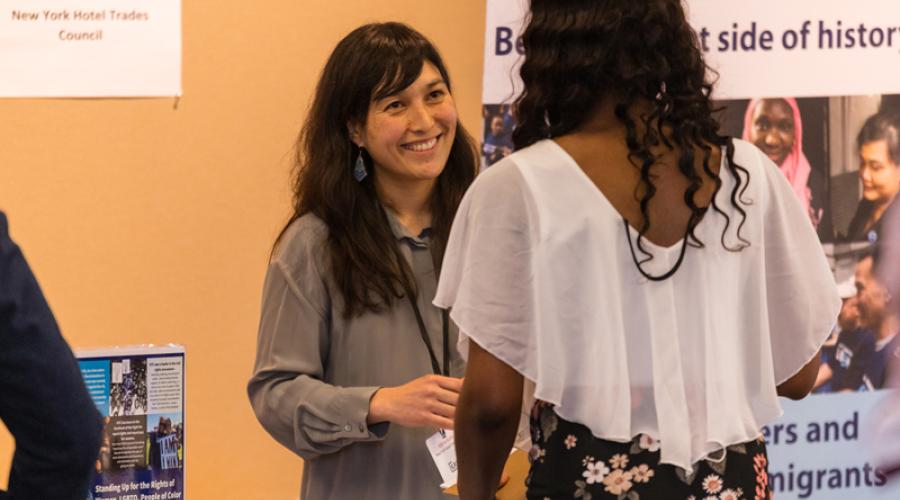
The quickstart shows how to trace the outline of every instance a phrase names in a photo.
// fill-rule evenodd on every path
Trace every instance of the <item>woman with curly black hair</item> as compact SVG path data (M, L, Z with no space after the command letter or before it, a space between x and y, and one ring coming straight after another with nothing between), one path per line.
M712 113L707 67L679 0L531 0L530 18L522 37L526 56L520 70L525 90L516 103L515 152L478 177L460 205L448 244L435 304L448 308L460 331L460 349L469 359L455 422L462 499L491 499L522 410L530 414L532 468L528 479L528 498L768 498L767 454L760 429L782 414L777 395L804 398L815 382L819 347L829 334L841 304L827 261L807 215L776 165L750 143L720 135Z

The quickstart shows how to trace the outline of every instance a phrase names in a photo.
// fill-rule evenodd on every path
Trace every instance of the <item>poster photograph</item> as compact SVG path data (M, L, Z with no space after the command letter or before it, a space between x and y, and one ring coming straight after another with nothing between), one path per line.
M104 425L100 450L95 466L95 473L87 496L87 500L163 500L184 498L184 455L185 433L184 406L184 349L178 346L121 348L77 353L80 367L90 395L103 418Z

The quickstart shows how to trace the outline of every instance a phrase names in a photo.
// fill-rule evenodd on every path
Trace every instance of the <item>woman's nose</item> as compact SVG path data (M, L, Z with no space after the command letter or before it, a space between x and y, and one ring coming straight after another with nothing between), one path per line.
M419 103L419 104L412 106L410 110L410 129L417 131L426 131L431 129L435 122L434 118L431 111L428 106L423 103Z

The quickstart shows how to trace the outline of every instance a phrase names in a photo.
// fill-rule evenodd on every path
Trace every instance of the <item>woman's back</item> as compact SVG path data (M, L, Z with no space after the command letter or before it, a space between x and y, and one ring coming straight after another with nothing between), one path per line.
M582 130L556 138L555 142L567 152L618 212L635 228L640 228L645 220L640 208L641 172L629 158L629 151L625 143L626 129L620 125L594 131ZM650 224L644 236L654 244L667 247L679 242L684 238L692 212L684 201L686 192L690 187L690 182L678 169L676 165L682 154L681 148L670 149L660 144L658 148L658 161L651 167L650 174L654 180L656 191L647 208ZM703 151L694 147L694 169L702 184L692 198L698 207L708 207L716 190L715 181L703 172ZM711 151L707 164L714 175L718 177L721 158L721 154L717 146L709 145Z
M668 241L646 241L647 256L637 251L638 230L624 224L620 212L635 211L634 205L619 209L613 200L631 195L626 167L603 166L601 156L584 170L557 141L543 140L506 158L478 178L462 203L448 247L436 303L448 307L461 332L460 352L466 353L469 337L536 384L534 398L553 404L559 416L587 426L595 436L622 442L644 433L662 441L662 460L686 469L723 446L755 439L762 424L780 415L775 389L813 357L833 322L840 300L827 294L833 284L827 264L812 229L777 168L750 144L735 140L734 159L748 170L746 220L739 234L751 244L741 251L728 249L738 245L739 210L728 203L736 180L721 174L717 202L725 214L709 210L694 230L705 248L687 248L681 267L668 279L656 282L643 276L634 262L635 256L649 275L660 275L675 266L682 252L686 215L671 208L669 225L681 224ZM660 203L657 214L667 209Z

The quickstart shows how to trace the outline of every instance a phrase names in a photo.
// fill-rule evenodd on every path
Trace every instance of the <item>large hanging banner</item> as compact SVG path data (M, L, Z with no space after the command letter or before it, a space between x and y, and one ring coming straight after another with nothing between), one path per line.
M0 3L0 97L168 97L181 95L181 0L5 0Z
M184 385L185 363L184 348L180 346L154 347L150 346L78 352L77 356L83 377L89 393L104 420L101 446L89 492L85 497L89 500L175 500L184 498Z
M831 262L844 304L837 326L822 352L822 367L814 394L799 402L782 400L785 416L762 430L768 441L770 482L777 499L853 499L900 498L900 483L888 481L875 465L871 443L866 443L867 431L882 419L886 363L900 354L900 337L884 314L884 288L872 273L871 249L881 236L881 218L900 209L896 176L877 174L900 170L900 151L892 151L884 130L900 128L900 9L897 0L753 0L687 0L689 15L710 66L719 74L714 97L722 110L719 117L723 133L750 141L762 149L792 181ZM513 151L511 105L522 88L517 72L523 50L519 36L526 16L527 0L488 0L483 97L482 165L486 168Z

